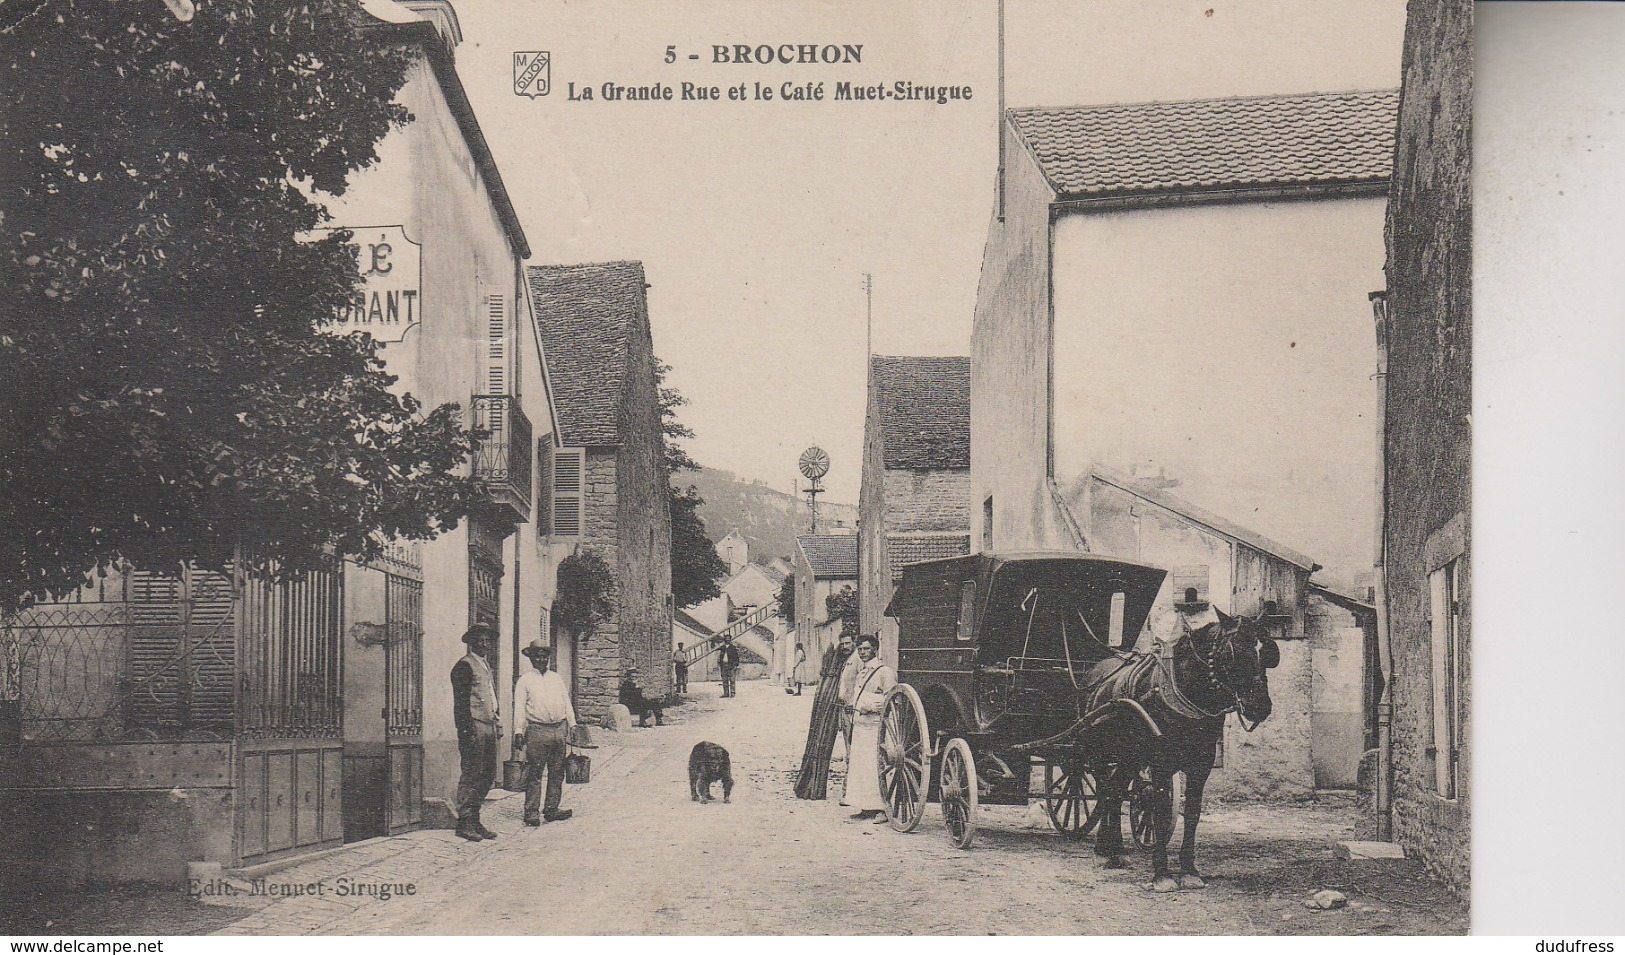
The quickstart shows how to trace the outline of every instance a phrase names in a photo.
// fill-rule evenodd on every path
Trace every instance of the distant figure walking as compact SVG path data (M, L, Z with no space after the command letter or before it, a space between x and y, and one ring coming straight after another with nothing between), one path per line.
M726 638L718 654L718 663L722 684L722 697L729 698L736 696L736 676L739 665L739 652L730 638Z
M454 722L457 734L461 770L456 795L457 822L455 834L471 842L497 838L497 834L482 825L480 816L483 803L495 780L500 716L499 703L487 657L497 649L498 633L489 625L477 624L465 632L462 638L469 650L452 668L450 675L453 696Z
M676 692L680 694L686 693L688 688L688 664L683 642L678 642L672 657L674 672Z
M852 636L842 633L838 643L824 652L802 761L794 792L799 799L826 799L831 759L835 741L842 731L842 714L844 707L840 697L841 675L853 650Z
M514 687L514 712L516 724L515 748L524 748L527 764L523 820L528 827L572 817L572 810L560 808L570 732L576 724L576 718L563 677L550 669L551 648L537 639L521 651L534 666L521 676ZM544 772L546 777L546 797L544 806L542 788Z
M852 698L854 715L851 747L848 760L844 803L856 809L851 818L861 820L885 821L885 802L881 795L879 783L878 746L882 710L886 694L896 683L895 674L878 657L878 637L867 633L857 639L856 653L861 662L857 674L857 686Z

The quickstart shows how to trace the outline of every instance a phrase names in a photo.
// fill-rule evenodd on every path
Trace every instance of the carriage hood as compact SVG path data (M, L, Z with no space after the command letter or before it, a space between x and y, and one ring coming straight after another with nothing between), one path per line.
M1141 631L1168 572L1162 569L1137 563L1084 554L1038 552L952 558L906 565L900 586L885 613L892 617L909 616L908 626L921 640L951 639L959 613L960 583L976 582L974 637L979 642L1000 642L1016 632L1026 633L1027 614L1021 609L1028 593L1037 587L1046 611L1064 605L1075 610L1099 639L1108 640L1114 594L1123 593L1123 631L1129 643Z
M1123 593L1123 634L1130 645L1143 628L1168 571L1147 565L1100 557L1070 554L1014 554L992 557L990 571L991 580L982 603L979 629L986 632L1003 629L1004 622L1014 623L1026 595L1035 587L1042 592L1060 590L1097 636L1104 641L1109 634L1114 594Z

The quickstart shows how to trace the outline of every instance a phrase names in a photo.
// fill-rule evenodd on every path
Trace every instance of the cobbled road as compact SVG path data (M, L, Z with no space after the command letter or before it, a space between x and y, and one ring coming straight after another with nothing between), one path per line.
M591 783L566 787L565 801L575 818L530 829L520 825L518 794L493 799L483 816L501 838L474 845L442 830L374 841L278 872L266 880L286 885L316 882L412 883L415 895L390 898L278 898L219 934L764 934L1421 934L1466 932L1466 910L1405 863L1349 863L1332 859L1334 841L1353 836L1359 817L1351 801L1286 806L1214 805L1203 824L1205 890L1159 895L1148 892L1149 860L1138 854L1127 872L1102 870L1090 843L1059 838L1038 808L985 807L974 847L962 852L947 843L935 805L912 835L851 819L837 801L801 802L791 794L813 696L792 697L766 682L744 682L736 699L719 700L715 684L694 684L688 704L671 711L666 726L616 734L600 731ZM691 802L687 782L687 752L703 739L729 748L736 782L732 804ZM1324 913L1304 909L1303 900L1320 888L1337 888L1350 898L1349 907Z

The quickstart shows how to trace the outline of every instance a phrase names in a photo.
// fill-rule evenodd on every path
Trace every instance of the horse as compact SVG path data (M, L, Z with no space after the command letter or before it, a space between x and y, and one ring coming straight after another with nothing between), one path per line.
M1152 891L1202 888L1206 884L1196 868L1196 836L1205 784L1212 770L1227 714L1235 712L1249 732L1271 715L1267 670L1279 665L1280 651L1258 620L1215 612L1218 620L1194 629L1188 626L1173 645L1169 660L1155 654L1130 654L1096 665L1082 685L1087 709L1133 701L1160 733L1151 731L1143 719L1135 727L1119 721L1090 742L1095 763L1106 768L1098 782L1096 853L1105 859L1105 868L1126 868L1121 823L1121 807L1133 785L1148 768L1151 786L1145 796L1154 834ZM1177 878L1168 866L1168 849L1173 827L1172 783L1175 772L1185 773L1184 831Z

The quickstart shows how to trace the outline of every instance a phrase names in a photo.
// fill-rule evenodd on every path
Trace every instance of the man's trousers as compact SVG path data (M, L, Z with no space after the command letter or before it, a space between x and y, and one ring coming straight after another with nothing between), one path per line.
M470 731L459 732L458 738L461 767L461 772L456 795L456 808L460 822L477 822L480 808L494 781L497 764L497 728L493 725L475 723Z
M550 816L559 810L562 796L566 758L568 754L568 725L565 720L552 723L528 723L526 731L525 746L527 766L523 815L526 822L538 820L544 815ZM546 796L544 805L542 794L543 773L546 773Z

